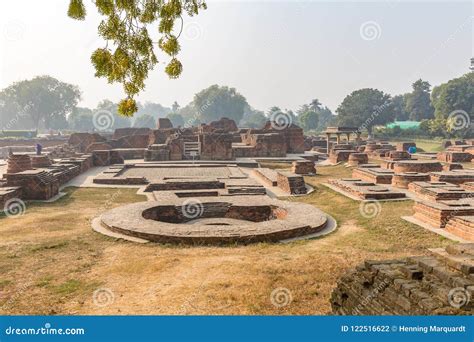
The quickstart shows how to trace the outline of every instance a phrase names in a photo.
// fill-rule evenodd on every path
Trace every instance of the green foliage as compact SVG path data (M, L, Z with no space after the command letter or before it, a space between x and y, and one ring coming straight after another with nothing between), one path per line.
M68 124L69 128L75 131L86 132L94 130L93 119L93 112L90 108L76 107L68 117Z
M439 136L449 138L457 137L460 138L467 138L472 137L472 126L474 118L474 73L471 72L460 77L449 81L434 88L431 97L434 108L435 118L422 122L423 128L430 132L431 136Z
M137 116L134 122L133 127L138 128L156 128L156 121L153 117L153 116L146 114L142 114L144 115Z
M244 96L238 93L235 88L231 88L224 86L213 85L195 94L192 106L198 119L202 122L208 123L212 121L220 119L222 117L226 117L232 119L237 123L241 121L246 107L248 104Z
M31 127L37 129L42 125L46 128L65 128L60 126L66 125L66 117L75 107L80 99L81 94L77 86L61 82L54 78L47 76L41 76L28 80L17 82L6 88L0 94L0 113L7 115L15 114L6 125L16 121L26 123L23 126Z
M95 5L99 13L105 17L101 22L98 28L98 33L107 43L104 48L100 48L92 53L91 61L96 71L96 77L102 77L107 79L109 83L121 83L127 97L119 102L118 109L119 113L124 116L132 116L139 109L134 97L145 88L145 82L149 73L158 62L155 52L155 45L172 58L164 69L170 78L178 78L182 72L183 67L180 61L176 57L180 49L179 42L179 36L173 33L177 21L182 24L182 17L185 13L190 16L197 15L199 11L207 8L206 4L199 0L95 0ZM86 13L86 9L82 0L70 0L68 16L74 19L84 20ZM157 29L161 36L156 44L151 38L148 27L155 24Z
M263 111L256 110L249 106L247 106L244 112L244 115L239 125L240 127L251 128L262 128L265 124L265 123L268 119L265 115Z
M343 126L352 126L357 127L362 130L365 128L371 135L372 129L375 125L382 125L393 121L393 104L390 95L384 93L376 89L366 88L364 89L356 90L346 97L336 111L338 114L338 123Z
M434 88L432 94L432 100L435 111L435 118L447 118L452 111L461 110L466 112L470 115L471 123L474 118L474 72L471 72L460 77L449 81Z
M319 117L317 112L309 108L309 106L303 106L300 110L298 116L298 122L300 126L300 127L304 129L304 131L317 130L318 126Z
M397 95L392 98L393 105L393 109L394 117L395 121L408 121L410 117L409 113L406 109L406 101L407 95Z
M412 84L413 91L405 96L405 109L409 114L409 119L413 121L420 121L426 119L432 119L434 111L430 98L430 84L427 82L420 79Z

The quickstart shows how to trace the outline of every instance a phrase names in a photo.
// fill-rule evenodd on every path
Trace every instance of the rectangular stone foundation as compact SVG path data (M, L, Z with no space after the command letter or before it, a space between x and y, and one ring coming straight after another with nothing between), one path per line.
M38 170L30 170L18 173L4 175L7 181L7 187L20 187L23 189L22 194L22 199L29 200L47 200L57 195L58 194L60 185L58 179L48 172L40 169Z
M428 202L426 201L417 201L414 207L415 212L414 217L428 224L437 228L444 228L451 218L457 216L466 216L474 215L474 206L472 202L458 200L456 201Z
M277 172L277 184L279 188L290 194L306 194L306 189L305 182L303 176L302 176L287 172Z
M391 190L383 186L377 185L371 182L367 182L360 179L332 179L328 183L354 196L363 200L376 200L399 199L406 198L405 194L400 192Z
M22 198L22 188L20 187L2 187L4 188L0 188L0 212L3 211L8 201L15 198Z
M360 179L377 184L391 184L394 172L390 170L379 168L355 168L352 173L352 177L356 179Z
M446 182L454 184L462 184L468 182L474 182L474 170L453 170L453 171L431 172L431 180L437 182Z
M409 184L408 189L420 197L426 200L431 201L453 200L473 198L474 200L474 192L465 189L450 183L442 182L414 182Z
M436 158L440 161L450 163L455 163L470 162L472 158L472 154L465 152L443 151L445 152L439 152Z
M393 186L406 189L408 188L410 183L420 181L427 181L431 180L429 174L424 173L408 172L406 173L402 173L393 175L392 180L392 186Z
M474 242L474 216L458 216L450 219L447 224L445 230L463 239Z

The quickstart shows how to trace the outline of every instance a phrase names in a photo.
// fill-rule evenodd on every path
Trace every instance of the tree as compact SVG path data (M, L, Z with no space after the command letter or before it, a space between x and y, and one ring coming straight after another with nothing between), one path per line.
M240 127L253 128L262 128L265 124L267 120L267 118L264 113L263 111L257 110L249 106L247 106L244 112L244 115L242 119L238 124Z
M320 110L321 105L322 105L320 101L318 99L314 99L310 102L309 107L310 109L315 112L319 112L317 111Z
M193 106L199 117L203 122L207 123L225 117L232 119L237 123L240 122L243 116L245 108L248 104L244 96L238 93L235 88L231 88L224 86L213 85L195 94L193 101Z
M338 114L338 121L340 125L351 126L357 127L361 130L366 128L370 136L372 133L372 128L376 125L382 125L387 123L393 121L393 106L390 95L384 93L376 89L364 88L353 92L345 98L336 111Z
M46 128L56 128L58 122L64 123L68 114L70 113L80 100L81 94L78 87L70 84L64 83L56 79L49 76L40 76L29 80L20 81L13 84L2 91L2 101L7 108L16 108L18 115L29 119L32 127L38 129L42 125Z
M432 94L432 101L435 111L435 118L448 118L449 115L455 111L465 111L470 115L470 119L474 119L474 72L472 72L451 80L434 88Z
M167 116L172 110L169 108L162 105L158 103L150 102L145 102L143 105L139 103L138 106L139 108L136 114L137 117L141 115L146 114L152 116L155 120L155 121L159 118L163 118Z
M155 128L156 126L156 121L152 116L147 114L144 114L137 117L134 122L133 127L138 128Z
M397 121L405 121L409 120L409 114L406 109L406 95L395 95L392 100L393 104L394 118Z
M98 0L93 2L101 15L105 16L98 28L98 34L107 42L105 46L96 50L92 53L91 60L96 70L95 77L105 77L110 83L121 83L127 97L119 102L118 108L119 114L132 117L138 108L134 97L144 89L148 74L158 62L154 49L156 45L171 58L165 69L170 78L178 78L182 71L182 64L176 57L180 49L178 38L173 32L176 21L182 25L182 16L185 12L190 16L197 15L201 9L207 9L206 3L199 0L169 0L157 1L153 0L139 1ZM82 0L70 0L68 16L78 20L84 20L86 15L86 9ZM156 44L149 35L148 27L157 22L158 29L152 27L152 32L156 31L160 33L160 38ZM182 28L177 31L182 32Z
M300 126L304 129L304 131L316 130L318 127L318 115L315 111L310 110L303 113L299 116L298 117Z
M167 117L169 118L173 125L173 127L184 127L184 120L182 116L180 114L176 113L169 113Z
M94 130L93 117L93 112L91 109L82 107L75 107L72 112L68 117L68 125L72 130L85 132Z
M173 113L177 113L179 111L180 107L180 105L176 102L178 101L174 101L174 103L172 105L171 109Z
M434 110L431 104L430 95L430 84L427 82L420 79L412 84L413 90L412 92L406 95L406 104L405 108L409 115L410 120L416 121L420 121L424 119L433 119Z
M331 110L327 107L326 106L321 108L318 114L319 118L318 126L318 130L324 130L329 126L333 125L337 119L337 116L333 114Z
M474 118L474 73L472 72L460 77L449 81L434 88L432 94L432 100L435 111L435 117L437 121L437 127L443 120L445 124L445 130L453 136L465 137L472 133L472 126Z

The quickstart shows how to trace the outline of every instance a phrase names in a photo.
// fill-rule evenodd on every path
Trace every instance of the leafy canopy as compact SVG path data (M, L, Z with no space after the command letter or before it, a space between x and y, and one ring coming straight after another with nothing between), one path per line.
M127 98L120 101L118 108L120 115L131 116L138 110L134 97L145 88L145 82L149 72L158 62L154 49L156 45L172 58L164 69L170 78L178 78L183 68L181 62L176 58L180 48L178 40L181 33L175 34L175 22L183 23L182 15L186 13L191 16L198 14L200 9L206 9L207 5L202 0L96 0L94 3L99 13L105 17L101 22L98 28L98 33L106 42L106 46L95 50L92 54L91 59L96 71L95 76L106 78L109 83L121 83ZM86 16L86 9L82 0L70 0L68 16L77 20L84 20ZM147 27L156 23L159 36L158 42L153 42Z
M380 125L393 121L393 104L390 96L377 89L366 88L364 89L356 90L346 97L336 111L338 114L338 120L340 125L357 127L361 130L365 128L371 135L373 126Z
M81 97L81 92L77 86L62 82L50 76L39 76L29 80L25 80L14 83L0 92L0 96L1 102L0 107L4 107L7 109L15 109L17 118L27 118L31 127L38 129L42 125L47 128L64 128L63 126L67 125L66 118L69 113L75 108ZM4 113L1 109L0 113Z

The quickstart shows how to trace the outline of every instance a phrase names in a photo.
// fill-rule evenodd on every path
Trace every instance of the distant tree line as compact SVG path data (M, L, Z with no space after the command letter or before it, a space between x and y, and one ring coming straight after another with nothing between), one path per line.
M367 88L356 90L346 96L334 114L316 98L294 111L273 106L265 112L254 108L248 104L246 98L235 89L225 86L213 85L196 93L190 103L182 107L175 101L170 108L154 102L137 103L138 109L133 118L119 115L118 104L106 99L100 102L96 108L80 107L81 93L77 86L65 83L48 76L43 76L15 83L0 91L0 128L5 130L20 129L46 129L85 131L95 131L94 114L105 111L113 117L109 130L125 127L155 127L158 118L168 117L175 127L189 127L227 117L234 120L240 127L261 128L267 120L284 118L284 123L293 123L303 128L307 134L316 134L333 125L356 127L371 134L376 127L378 132L395 135L403 135L401 129L396 126L392 129L380 128L391 122L408 120L421 122L419 129L407 133L413 135L419 134L433 136L453 137L471 135L470 123L474 118L474 74L472 72L435 87L431 92L431 84L420 79L414 82L410 93L393 96L377 89Z

